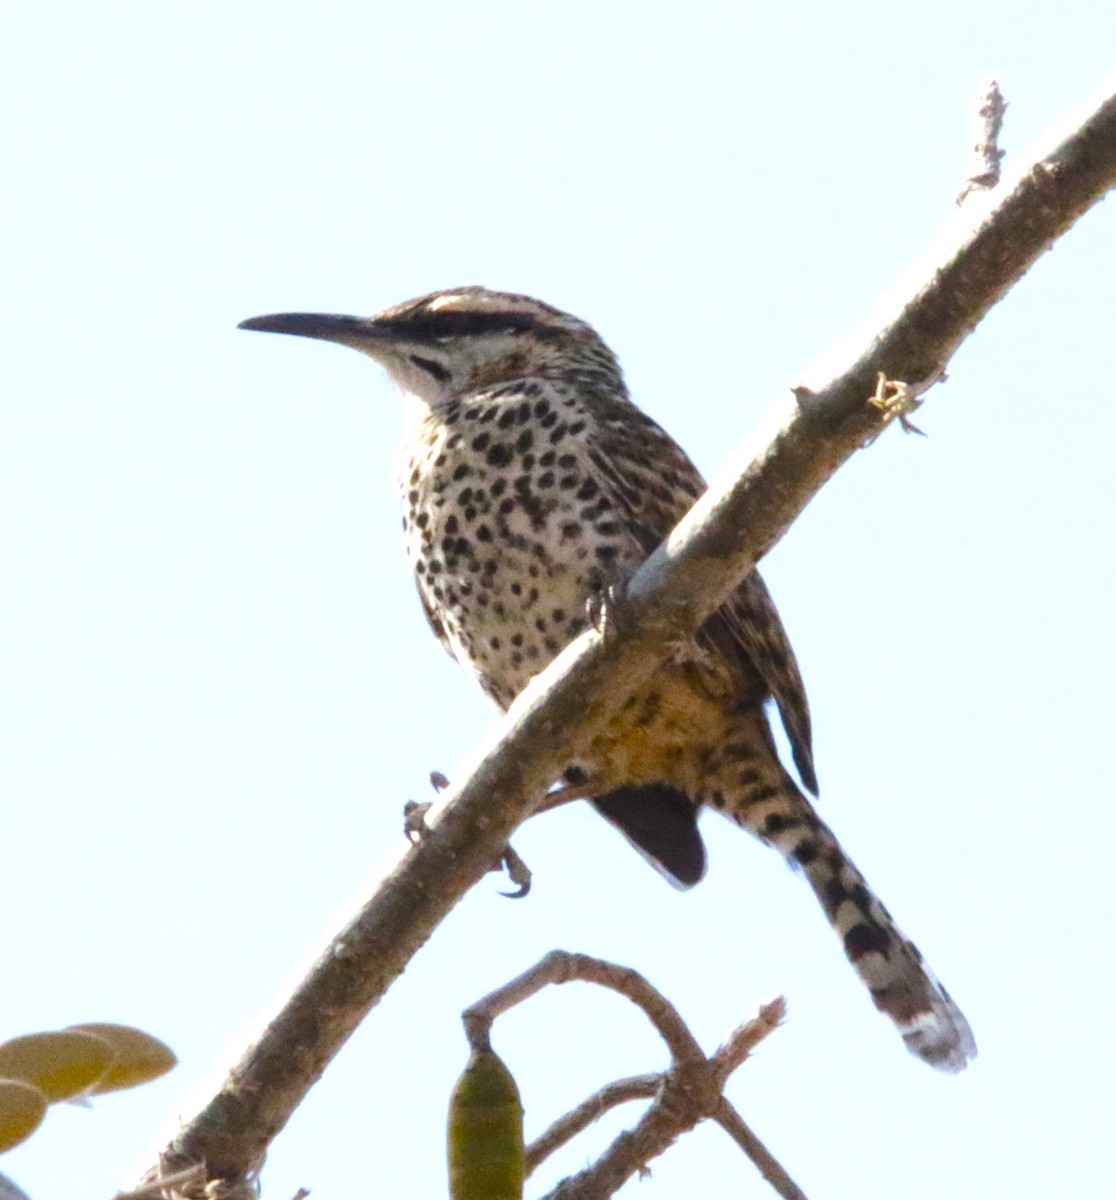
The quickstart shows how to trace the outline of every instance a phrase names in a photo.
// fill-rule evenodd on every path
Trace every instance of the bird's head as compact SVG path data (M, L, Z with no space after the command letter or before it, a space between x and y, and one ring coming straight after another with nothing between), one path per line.
M588 323L528 296L491 291L478 286L436 292L385 310L372 317L286 312L241 321L239 328L296 335L335 342L360 350L378 362L405 391L433 408L450 398L526 377L600 378L615 386L623 384L617 360Z

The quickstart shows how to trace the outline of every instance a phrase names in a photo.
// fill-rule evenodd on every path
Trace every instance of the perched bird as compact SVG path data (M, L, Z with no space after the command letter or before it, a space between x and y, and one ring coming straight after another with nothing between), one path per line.
M406 546L426 614L436 635L502 708L587 625L587 606L630 573L656 548L705 489L701 475L678 445L631 401L616 358L589 324L531 297L466 286L426 295L369 317L290 313L251 318L241 328L328 340L360 350L385 368L408 396L407 426L399 460ZM677 653L626 704L565 777L588 793L597 809L678 887L694 885L706 868L696 817L703 805L714 808L800 866L876 1006L894 1021L910 1051L941 1070L959 1071L977 1051L968 1024L779 760L765 706L775 700L805 789L816 793L809 710L799 669L776 609L758 573L752 572L701 630L689 654Z

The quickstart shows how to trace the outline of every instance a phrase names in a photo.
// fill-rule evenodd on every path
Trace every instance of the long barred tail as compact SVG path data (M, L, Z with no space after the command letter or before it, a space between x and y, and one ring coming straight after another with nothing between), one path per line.
M834 833L820 820L808 800L780 768L779 786L773 787L770 781L754 781L742 805L725 805L725 811L732 819L782 852L789 862L801 868L838 936L855 971L867 987L877 1008L893 1021L910 1051L933 1067L950 1073L962 1070L978 1051L967 1019L924 962L916 946L906 938L841 847Z

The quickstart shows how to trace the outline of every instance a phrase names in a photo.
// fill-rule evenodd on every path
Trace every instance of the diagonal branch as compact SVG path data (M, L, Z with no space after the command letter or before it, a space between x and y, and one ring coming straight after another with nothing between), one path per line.
M934 380L979 321L1044 251L1116 182L1116 97L1110 96L1049 153L989 196L970 197L948 248L928 267L919 283L837 375L783 403L769 441L747 451L727 473L729 484L713 487L635 576L609 630L585 634L540 676L516 703L477 756L469 777L440 800L431 833L421 844L400 853L361 912L342 931L212 1100L186 1125L163 1154L167 1170L204 1160L211 1178L237 1180L257 1169L269 1144L335 1054L465 892L482 877L539 797L631 691L667 656L671 643L691 637L737 582L778 539L836 469L883 430L895 412L866 402L876 394L878 374L916 394L922 381Z
M726 1099L722 1099L712 1118L722 1127L759 1169L762 1176L784 1200L808 1200L805 1195L784 1169Z
M576 1107L556 1120L525 1149L526 1172L528 1176L548 1157L613 1108L637 1099L652 1099L662 1086L662 1073L653 1073L617 1080L604 1086Z

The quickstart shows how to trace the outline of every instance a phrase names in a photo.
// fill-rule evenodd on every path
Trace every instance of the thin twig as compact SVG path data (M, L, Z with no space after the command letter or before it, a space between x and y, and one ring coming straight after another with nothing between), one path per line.
M578 980L597 984L620 993L643 1011L666 1043L674 1059L680 1062L705 1061L701 1048L672 1004L639 973L631 969L586 955L556 950L547 954L535 965L466 1009L462 1016L470 1046L475 1049L489 1049L489 1030L496 1017L529 998L546 986Z
M164 1200L192 1192L205 1184L205 1172L202 1164L194 1164L179 1171L159 1175L135 1190L117 1193L113 1200Z
M645 1170L650 1161L667 1150L679 1137L705 1119L719 1119L724 1101L722 1090L727 1080L729 1061L742 1062L757 1044L776 1028L785 1010L785 1001L781 996L763 1007L756 1017L742 1025L713 1057L701 1062L675 1063L662 1077L660 1091L633 1129L618 1136L591 1166L559 1183L543 1200L606 1200L631 1176ZM738 1142L766 1179L770 1177L774 1165L774 1178L790 1179L786 1172L756 1138L761 1154L754 1158L751 1146Z
M784 1200L808 1200L805 1195L778 1161L744 1121L729 1102L722 1097L721 1103L712 1117L732 1138L759 1170L762 1176Z
M556 1120L538 1137L527 1146L525 1153L526 1172L529 1176L544 1160L614 1107L639 1099L652 1099L663 1085L662 1073L652 1073L618 1080L604 1086L573 1109Z
M760 1042L782 1023L786 1015L786 1001L784 997L778 996L761 1007L757 1015L737 1028L722 1047L717 1050L711 1059L716 1069L718 1080L722 1087L728 1078L746 1059Z
M918 285L833 378L782 405L770 440L757 455L728 468L728 483L710 490L630 581L618 620L603 632L589 629L531 684L478 753L473 769L434 806L431 834L415 847L402 846L362 911L340 932L280 1012L236 1065L219 1091L180 1131L164 1153L170 1168L205 1161L211 1179L237 1180L258 1169L268 1146L334 1056L466 891L484 876L520 821L632 692L655 670L678 641L690 638L737 583L782 535L828 478L886 425L886 416L867 402L882 371L889 381L924 381L940 371L984 316L1058 238L1116 182L1116 97L1110 96L1045 156L995 192L996 202L973 228L967 216L949 250L928 266Z

